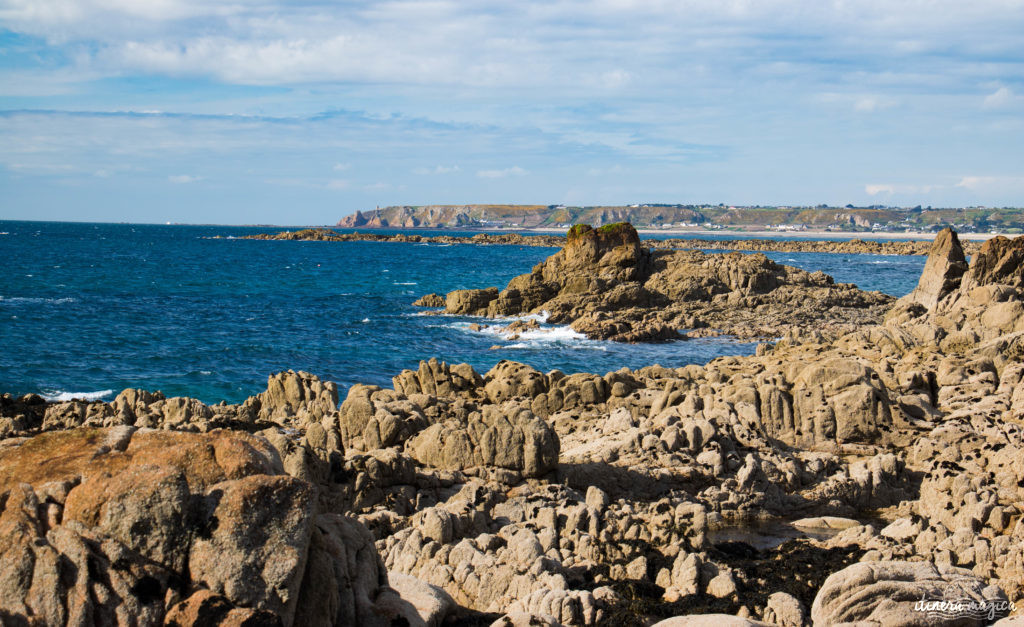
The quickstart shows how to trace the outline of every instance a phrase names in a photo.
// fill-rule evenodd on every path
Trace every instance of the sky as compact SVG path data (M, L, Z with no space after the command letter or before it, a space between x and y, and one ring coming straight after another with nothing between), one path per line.
M407 204L523 203L583 205L646 203L772 205L1024 206L1024 0L524 0L324 1L242 0L0 0L0 219L215 223L330 224L358 209Z

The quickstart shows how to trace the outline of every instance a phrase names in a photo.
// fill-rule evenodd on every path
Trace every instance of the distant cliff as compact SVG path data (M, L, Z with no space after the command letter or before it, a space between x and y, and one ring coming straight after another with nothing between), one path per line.
M364 212L358 211L338 222L337 226L346 228L367 227L411 228L418 227L514 227L529 228L546 226L564 228L576 223L607 224L624 221L629 221L642 225L652 225L705 222L704 216L696 209L679 206L624 206L568 207L556 205L428 205L424 206L393 206Z
M347 228L433 228L437 227L510 228L552 227L561 229L577 223L601 225L627 221L639 227L689 227L704 226L714 228L735 227L751 229L778 228L808 228L844 231L877 231L936 230L953 224L963 232L995 230L1012 233L1019 232L1024 223L1024 210L1008 208L1001 209L969 208L951 209L875 207L740 207L721 205L677 205L655 204L577 207L550 205L473 204L458 205L391 206L367 211L357 211L339 221L336 226Z

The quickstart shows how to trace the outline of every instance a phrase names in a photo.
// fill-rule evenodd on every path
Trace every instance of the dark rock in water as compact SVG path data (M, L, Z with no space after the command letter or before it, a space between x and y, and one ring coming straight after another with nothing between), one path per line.
M434 293L430 293L414 301L413 305L423 307L444 307L446 303L444 296Z

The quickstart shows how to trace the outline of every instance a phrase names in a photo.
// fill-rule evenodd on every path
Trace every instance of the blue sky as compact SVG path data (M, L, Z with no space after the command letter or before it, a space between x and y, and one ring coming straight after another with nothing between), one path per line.
M394 204L467 203L616 204L642 202L761 204L1024 206L1024 0L816 0L631 0L300 2L273 0L0 0L0 218L109 221L325 224L356 210Z

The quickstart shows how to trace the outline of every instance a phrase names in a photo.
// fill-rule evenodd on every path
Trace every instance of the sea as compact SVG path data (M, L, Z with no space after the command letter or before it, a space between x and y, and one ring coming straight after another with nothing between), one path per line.
M168 396L193 396L208 403L240 401L265 389L268 374L289 369L308 371L345 388L357 382L389 386L393 376L431 357L451 363L467 362L483 373L503 359L519 361L544 371L603 373L655 364L670 367L705 363L718 356L752 354L757 344L724 337L635 345L589 340L568 328L546 324L517 338L471 330L469 325L494 321L458 316L429 315L411 303L425 293L503 285L555 252L555 248L496 245L270 241L239 239L245 235L282 231L283 227L253 227L0 221L0 393L37 393L52 401L79 398L110 400L123 388L159 390ZM765 253L777 262L832 275L836 280L901 297L914 287L924 265L925 257L810 253Z

